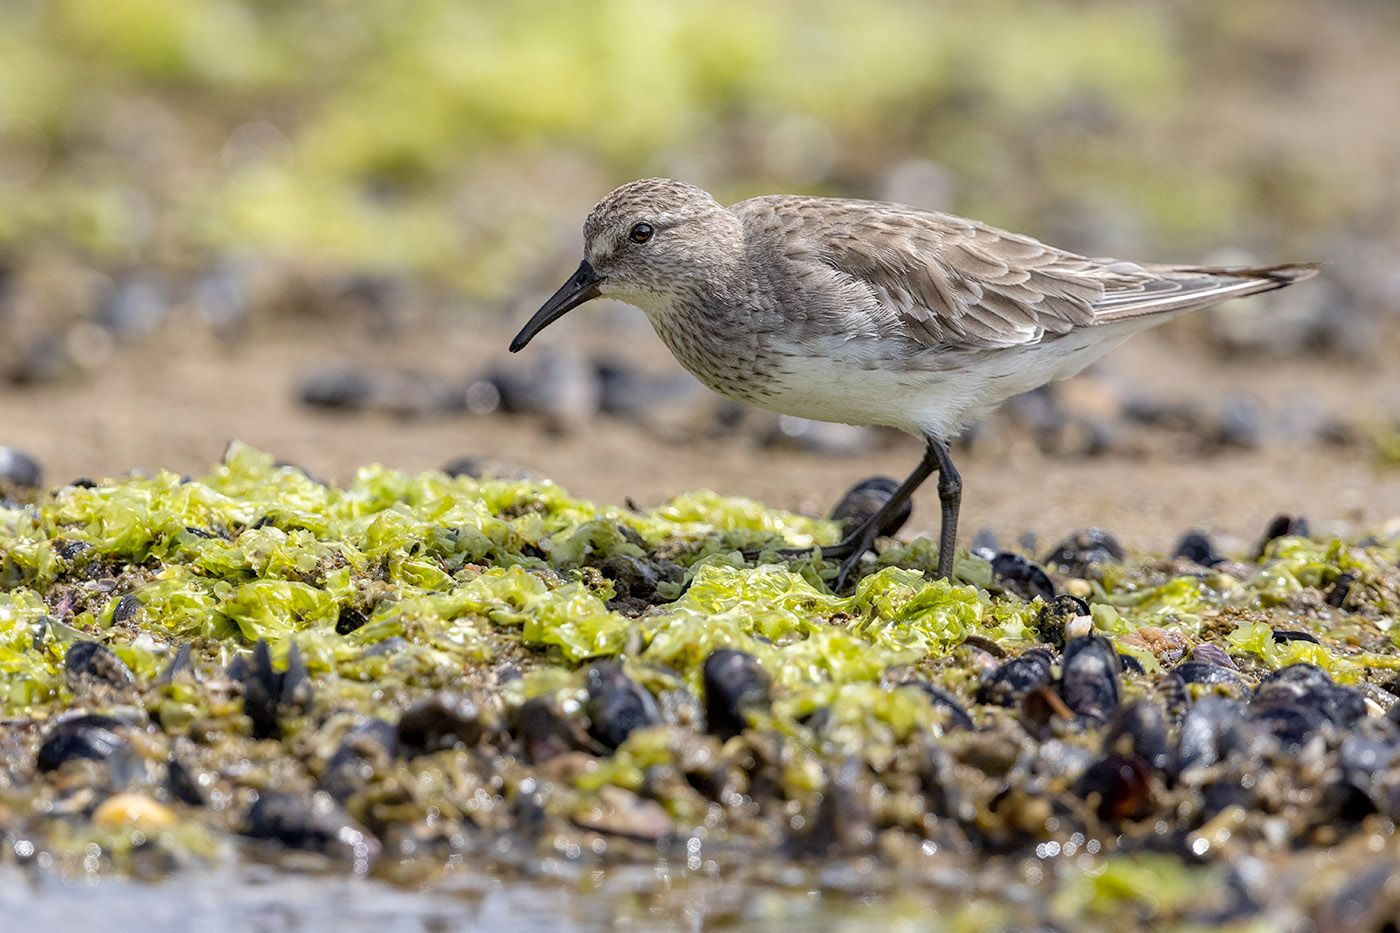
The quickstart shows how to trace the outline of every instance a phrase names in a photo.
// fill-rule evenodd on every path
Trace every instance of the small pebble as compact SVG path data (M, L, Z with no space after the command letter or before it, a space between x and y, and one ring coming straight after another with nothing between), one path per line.
M1066 594L1077 597L1081 599L1088 599L1093 593L1093 588L1091 583L1084 579L1075 577L1065 580L1062 589Z
M1225 650L1216 645L1208 643L1203 643L1192 648L1192 659L1198 661L1233 670L1238 670L1237 665Z
M369 404L376 392L376 384L371 376L358 367L347 365L337 365L320 369L305 377L300 387L300 398L303 404L313 407L351 411L363 408Z
M121 792L105 799L92 814L92 822L97 825L112 828L128 827L149 832L168 828L178 821L173 810L145 795L134 792Z
M42 481L42 471L37 461L26 453L14 447L0 446L0 484L8 484L17 488L38 488Z

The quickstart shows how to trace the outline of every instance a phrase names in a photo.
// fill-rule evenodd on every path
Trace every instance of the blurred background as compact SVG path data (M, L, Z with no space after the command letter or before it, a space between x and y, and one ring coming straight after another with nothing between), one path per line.
M882 432L782 419L724 404L677 369L638 311L595 302L553 327L518 358L503 352L511 334L578 262L582 216L611 187L657 173L705 185L724 201L774 191L885 198L971 215L1085 253L1179 262L1326 261L1323 279L1182 321L1136 339L1081 377L1012 402L962 441L966 528L990 528L1005 541L1097 523L1150 550L1196 525L1248 540L1277 512L1306 513L1316 526L1356 531L1400 515L1400 4L1386 0L851 2L536 2L273 0L5 0L0 26L0 442L30 454L51 484L139 469L205 470L236 437L335 480L372 461L415 470L437 466L550 476L580 495L649 505L688 487L759 496L774 505L821 513L851 483L874 472L903 476L919 455L913 440ZM925 531L937 519L930 490L912 527Z

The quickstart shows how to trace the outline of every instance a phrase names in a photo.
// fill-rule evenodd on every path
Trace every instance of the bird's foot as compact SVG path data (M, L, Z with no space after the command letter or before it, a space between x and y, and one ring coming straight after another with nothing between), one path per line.
M833 591L837 593L843 592L856 566L867 552L874 550L876 540L879 535L879 529L872 526L859 529L840 544L849 544L848 549L842 556L823 549L823 556L838 557L842 558L836 577L832 584Z
M797 560L817 552L818 548L814 547L805 548L791 547L783 547L775 550L763 549L748 549L741 552L745 561L754 562L760 559L766 554L775 555L780 559L786 561Z
M854 568L864 554L874 549L875 542L879 535L878 529L870 525L859 528L835 544L801 548L790 547L780 548L775 551L753 550L743 551L744 558L750 561L757 560L766 553L775 554L783 560L798 560L819 555L823 560L840 560L841 562L833 588L837 593L843 589Z
M797 560L817 555L827 559L846 559L858 546L862 536L859 530L834 544L828 545L816 545L808 547L783 547L772 550L766 549L750 549L742 552L744 559L750 561L758 560L765 554L775 554L784 560ZM865 548L870 548L868 543Z

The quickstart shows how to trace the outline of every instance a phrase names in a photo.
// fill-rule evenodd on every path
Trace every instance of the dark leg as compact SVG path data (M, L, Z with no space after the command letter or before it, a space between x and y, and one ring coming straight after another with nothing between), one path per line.
M951 581L962 485L960 475L953 463L946 442L929 434L926 438L926 450L919 464L877 513L839 542L819 549L823 557L843 559L833 588L838 591L844 588L847 579L861 557L872 548L876 539L918 488L936 471L940 474L938 486L941 508L938 576ZM799 557L808 553L805 549L783 550L786 556ZM758 554L747 554L751 560Z
M928 436L926 449L920 463L876 514L835 546L821 548L822 557L844 558L833 587L838 591L844 588L847 579L858 561L873 545L879 534L929 476L947 460L947 452L941 441ZM940 570L943 561L940 552Z
M952 581L953 565L962 487L961 477L952 460L946 443L939 439L929 438L929 450L936 457L939 473L938 490L941 507L941 519L938 574L940 578Z

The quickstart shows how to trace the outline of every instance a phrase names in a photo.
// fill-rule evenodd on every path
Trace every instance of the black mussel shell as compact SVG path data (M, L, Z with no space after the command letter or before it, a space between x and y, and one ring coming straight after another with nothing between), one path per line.
M261 639L254 646L252 657L239 672L244 688L244 712L251 719L253 736L258 739L281 738L281 718L286 714L303 711L309 707L311 696L311 682L299 649L294 641L290 646L286 669L280 672L274 670L268 643Z
M295 793L263 791L249 810L243 834L251 838L276 843L286 848L312 852L366 867L377 857L380 847L378 840L350 817L330 795L323 792L306 795Z
M1178 776L1192 769L1208 767L1229 756L1231 752L1242 749L1246 742L1242 728L1246 713L1244 705L1238 701L1212 694L1203 697L1191 706L1184 716L1179 728L1173 772Z
M1167 723L1161 709L1151 701L1139 700L1120 707L1105 732L1103 742L1104 752L1113 752L1136 757L1146 762L1154 771L1164 772L1169 768L1171 758Z
M14 487L29 489L38 488L42 482L42 471L37 461L30 455L14 447L0 446L0 484L7 484Z
M327 762L319 778L320 787L342 804L372 782L375 776L386 768L398 752L399 734L393 724L379 719L366 719L348 730L337 750Z
M538 764L567 753L577 751L602 752L577 723L562 712L549 696L538 696L527 701L516 710L513 719L513 729L520 741L525 758L532 764Z
M1204 533L1197 531L1190 531L1179 540L1174 549L1172 555L1173 559L1185 559L1205 567L1212 567L1223 562L1224 558L1216 551L1212 542Z
M1098 797L1097 812L1099 818L1107 822L1142 819L1152 811L1151 772L1147 763L1136 756L1110 754L1097 761L1087 769L1076 784L1076 794L1086 800L1092 795Z
M1062 671L1059 691L1067 706L1079 716L1101 723L1106 721L1117 709L1121 695L1120 674L1121 668L1117 653L1111 642L1101 636L1091 635L1072 639L1066 645L1062 662Z
M704 663L702 671L704 693L706 725L709 732L726 740L742 733L747 727L747 715L748 711L765 709L770 701L770 686L768 677L754 657L736 649L720 648L711 653Z
M909 681L904 685L914 687L929 697L935 707L948 711L947 727L953 728L975 730L975 723L960 701L952 692L937 684L924 680Z
M1020 655L1003 663L989 673L979 688L976 702L1011 707L1017 707L1028 694L1039 687L1049 685L1053 678L1053 656L1046 648L1031 648Z
M872 477L855 484L840 499L830 513L830 518L842 523L843 532L849 534L874 517L879 511L894 495L900 484L890 477ZM897 533L912 515L912 503L907 501L884 525L879 532L884 536L891 536Z
M397 739L407 749L420 753L455 747L471 747L480 742L487 729L478 705L465 695L445 692L440 692L415 703L402 713L397 726Z
M134 673L117 655L104 645L91 641L75 641L68 646L64 661L64 676L70 688L76 691L97 685L119 688L132 686L135 682Z
M1078 597L1065 594L1048 599L1038 616L1036 627L1041 640L1062 650L1066 640L1066 630L1070 623L1079 618L1089 616L1091 611L1088 603Z
M1255 557L1256 561L1262 558L1270 543L1279 538L1289 536L1309 537L1310 531L1309 524L1305 517L1280 514L1274 518L1266 528L1255 551Z
M1107 532L1095 527L1074 532L1063 540L1047 556L1043 562L1047 566L1059 569L1063 572L1075 576L1084 576L1091 565L1121 561L1124 555L1123 548L1115 538Z
M35 764L37 771L44 773L56 771L72 760L83 759L105 763L112 786L117 787L125 786L138 778L143 770L141 760L130 743L120 732L126 726L121 721L109 716L80 713L60 718L47 732L36 755Z
M589 699L586 706L590 722L589 731L593 738L608 749L617 749L633 730L658 724L663 721L659 707L651 693L630 679L623 671L621 665L614 661L600 661L591 666L584 677Z
M1016 553L1003 551L995 554L990 561L994 582L1003 588L1027 600L1039 597L1048 601L1055 598L1055 586L1046 571L1028 558Z
M1351 688L1336 684L1326 672L1312 664L1298 663L1279 669L1261 680L1250 705L1255 709L1296 705L1316 711L1327 720L1342 728L1350 728L1367 715L1366 703L1361 693Z

